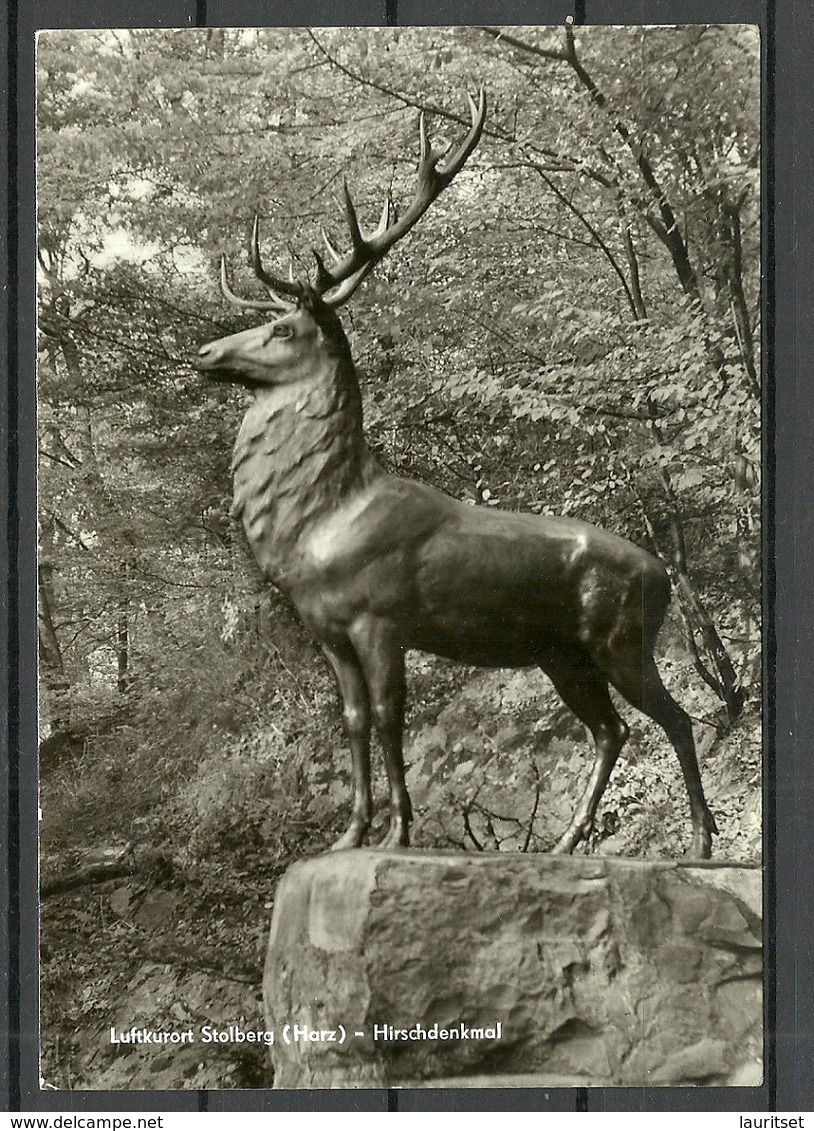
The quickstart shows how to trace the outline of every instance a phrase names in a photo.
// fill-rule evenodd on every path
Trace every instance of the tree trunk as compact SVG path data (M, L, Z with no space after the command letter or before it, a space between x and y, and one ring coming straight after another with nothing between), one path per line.
M126 596L121 596L120 601L116 632L117 682L117 689L121 694L127 690L129 683L128 673L129 657L129 634L128 611L128 601Z
M61 648L54 619L55 598L53 584L54 567L52 558L54 529L53 515L48 517L41 529L41 546L38 564L38 646L42 698L41 710L52 731L64 730L70 722L70 683L66 675Z

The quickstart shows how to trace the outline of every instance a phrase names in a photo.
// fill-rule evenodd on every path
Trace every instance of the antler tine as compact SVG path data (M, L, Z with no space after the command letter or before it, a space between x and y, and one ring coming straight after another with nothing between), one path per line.
M423 166L427 160L431 153L431 147L427 135L425 113L422 109L419 115L419 166Z
M292 308L292 304L284 302L281 298L272 298L265 301L249 300L241 298L234 293L229 286L226 258L223 254L220 260L220 287L225 298L234 305L242 309L248 309L258 311L273 311L279 313L289 312Z
M293 280L289 281L270 274L263 268L259 248L259 215L255 213L252 229L251 244L251 261L254 272L258 279L270 290L298 298L302 297L302 286Z
M396 212L394 203L390 189L388 189L383 206L379 224L374 235L382 234L391 223L395 222L396 216Z
M330 255L334 263L338 263L342 258L341 254L333 244L326 230L323 227L322 232L323 240Z
M437 170L438 175L451 180L460 170L477 145L481 135L485 119L486 102L484 89L480 87L477 105L470 93L466 91L466 96L470 111L472 125L467 135L457 150L445 156L443 160L443 169Z
M316 252L317 269L313 285L318 294L323 295L329 291L335 292L326 301L333 306L345 301L355 290L366 275L417 222L437 197L460 171L481 137L486 115L486 92L481 87L477 102L466 93L471 119L471 127L462 142L452 151L435 151L428 140L424 112L419 116L419 145L418 184L412 201L400 217L396 217L389 195L377 231L368 238L363 234L348 186L344 183L344 206L351 239L351 250L343 257L337 258L332 244L328 244L334 262L329 269Z
M365 248L365 240L360 228L356 211L346 180L343 180L343 191L345 212L354 251Z

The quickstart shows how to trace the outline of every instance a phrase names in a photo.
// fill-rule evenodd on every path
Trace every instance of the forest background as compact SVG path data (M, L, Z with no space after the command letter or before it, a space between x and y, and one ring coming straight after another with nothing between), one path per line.
M429 482L474 505L579 516L646 546L669 566L677 595L659 648L664 680L693 717L708 798L720 826L715 856L754 861L761 850L760 319L759 40L753 27L696 26L675 28L470 28L47 32L38 41L40 669L43 913L42 986L43 1074L50 1087L245 1087L269 1083L260 1051L225 1048L160 1055L111 1049L108 1026L260 1022L259 978L275 883L291 861L326 848L347 819L350 767L333 686L322 659L283 597L262 581L230 513L229 458L246 396L198 379L190 364L200 344L253 323L225 305L217 286L218 255L227 253L238 293L257 294L245 257L250 220L259 211L268 264L303 273L323 228L345 247L340 188L347 177L362 218L373 226L388 190L403 208L413 192L420 109L436 142L462 137L469 119L462 91L485 87L490 105L483 141L456 181L343 312L362 382L369 443L388 470ZM481 672L415 654L410 660L407 757L416 811L415 844L472 850L545 851L563 830L591 766L586 736L536 672ZM672 856L683 850L690 822L676 759L659 732L626 708L633 731L602 805L590 852Z

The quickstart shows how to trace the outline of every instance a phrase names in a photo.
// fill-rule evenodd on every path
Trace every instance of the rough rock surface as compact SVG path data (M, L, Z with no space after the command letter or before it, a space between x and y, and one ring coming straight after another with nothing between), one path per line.
M264 982L266 1025L276 1033L272 1055L275 1087L471 1086L754 1085L762 1078L762 980L761 873L758 867L522 854L360 850L327 855L293 865L281 882L275 902ZM481 1028L484 1034L390 1040L376 1025L408 1030L419 1023L426 1029Z

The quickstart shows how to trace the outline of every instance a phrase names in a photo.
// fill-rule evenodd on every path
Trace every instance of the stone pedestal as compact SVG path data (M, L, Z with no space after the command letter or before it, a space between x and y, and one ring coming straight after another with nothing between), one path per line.
M580 1086L755 1085L762 1079L762 994L761 871L755 867L522 854L360 850L327 855L295 864L282 879L275 902L264 982L266 1025L273 1033L274 1087Z

